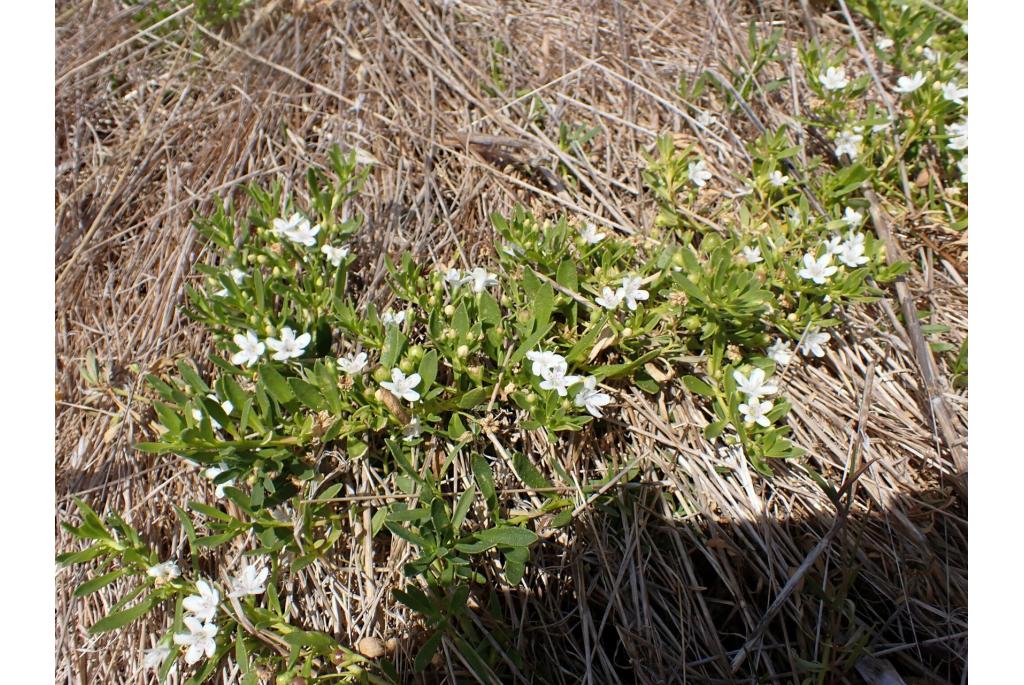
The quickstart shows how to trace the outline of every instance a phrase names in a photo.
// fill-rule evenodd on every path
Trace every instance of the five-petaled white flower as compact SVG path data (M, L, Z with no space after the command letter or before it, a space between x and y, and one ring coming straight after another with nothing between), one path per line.
M286 233L287 237L294 242L301 244L307 247L313 247L316 243L316 235L320 232L321 228L318 224L311 227L308 221L304 220L298 227L291 231Z
M266 344L274 353L271 358L280 361L285 361L292 358L300 357L305 351L311 340L311 335L306 332L296 338L294 331L289 327L284 327L281 332L281 339L267 338Z
M715 123L715 119L713 115L709 112L705 111L701 111L697 116L695 120L698 125L704 128L708 128Z
M236 267L229 270L229 274L235 283L239 285L243 282L248 273Z
M421 376L417 373L406 376L402 370L396 367L391 370L391 375L392 381L385 381L381 382L381 386L389 391L396 396L412 403L414 403L420 399L420 393L414 389L421 381Z
M350 249L348 246L344 246L337 248L326 244L321 247L321 252L325 254L332 265L332 266L336 267L340 266L342 260L346 258L350 253Z
M742 255L749 264L754 264L764 261L760 251L760 247L757 246L753 247L744 246L741 250Z
M367 355L364 351L360 353L348 356L339 357L337 361L339 369L343 372L349 375L356 375L362 372L367 367Z
M180 576L180 570L177 564L173 561L166 561L149 567L146 574L160 582L168 582Z
M609 404L612 400L611 396L596 389L597 383L597 378L590 376L583 380L583 388L578 391L574 399L575 406L579 407L583 407L593 416L599 418L603 416L601 408Z
M766 414L773 408L773 403L769 401L760 401L754 398L750 398L747 403L739 404L738 408L744 418L745 423L750 424L755 423L763 427L769 427L771 423Z
M218 630L215 624L208 622L202 623L196 617L185 617L184 622L189 632L174 634L173 639L176 644L188 647L185 656L186 663L191 665L200 660L204 654L211 659L216 651L216 643L214 639Z
M608 286L603 287L601 295L595 298L596 303L603 308L614 311L622 303L622 296L621 291L614 291Z
M224 465L207 468L204 473L205 477L210 480L214 480L228 469ZM215 493L216 497L221 498L225 497L225 488L234 485L234 479L230 479L216 485Z
M968 121L965 117L962 122L958 123L950 124L946 129L950 137L948 144L949 148L955 150L963 150L968 148Z
M846 241L843 242L839 253L839 260L847 266L853 268L867 263L869 259L865 254L865 236L861 233L855 233L851 232Z
M856 229L863 223L864 215L851 207L846 207L844 213L843 219L850 229Z
M251 366L258 361L265 351L265 347L264 343L260 341L254 332L248 331L245 335L239 334L234 335L233 340L240 350L231 357L232 364Z
M263 593L265 589L265 584L270 570L265 567L258 567L253 564L247 564L239 575L231 578L230 581L229 597L237 598L248 595L255 595Z
M966 154L962 159L957 162L957 166L961 173L961 178L964 183L968 183L968 157Z
M282 218L275 218L272 223L272 230L275 235L279 237L285 237L289 233L295 230L305 219L300 213L295 212L286 220Z
M594 224L587 222L584 226L579 229L579 234L586 244L597 244L607 236L604 232L599 232Z
M564 357L553 352L541 350L527 352L527 357L532 363L531 371L534 375L545 377L557 370L564 375L568 369L567 362Z
M196 584L199 595L191 595L185 598L182 603L183 608L192 613L195 617L204 621L212 620L217 610L220 598L219 591L204 579L199 579Z
M170 647L166 645L159 645L144 652L143 663L144 669L158 669L162 665L164 661L170 654Z
M580 377L575 375L565 375L563 368L552 368L547 374L543 376L543 380L540 384L540 389L551 390L555 390L559 396L564 397L567 395L568 388L580 381Z
M894 46L894 41L887 36L883 36L876 41L875 46L880 50L888 50Z
M773 187L782 187L789 181L789 177L778 170L773 170L770 174L768 180Z
M849 84L844 67L828 67L825 72L819 74L819 81L826 90L841 90Z
M402 310L396 313L390 310L388 310L382 314L380 318L381 322L385 327L391 325L400 326L406 321L406 311Z
M754 368L748 377L736 369L733 373L733 378L736 382L738 391L745 394L752 399L772 394L778 391L778 387L774 384L766 383L766 374L764 370L759 368Z
M933 63L937 62L939 58L939 54L935 52L932 48L925 46L922 50L922 54L926 60Z
M830 252L826 252L822 257L816 259L812 253L806 253L803 258L804 267L798 271L798 275L803 278L811 280L815 283L820 285L825 283L827 279L837 271L838 267L831 265L832 255Z
M696 187L703 187L707 181L712 178L712 174L707 168L704 160L700 159L695 162L688 163L688 178Z
M625 301L627 306L631 311L635 311L637 307L637 301L646 301L649 297L649 293L641 288L642 280L640 277L627 277L623 278L622 285L618 290L617 294Z
M482 293L486 288L497 284L498 282L495 274L489 272L485 269L481 267L475 267L465 276L465 282L471 284L471 288L474 293Z
M863 140L863 136L850 130L844 130L837 135L835 141L835 153L838 158L847 155L852 158L857 157L860 151L860 144Z
M842 240L841 236L833 235L824 243L825 253L826 255L838 255L842 248L841 244Z
M897 85L894 89L898 93L908 94L913 92L920 88L925 82L925 77L921 71L917 71L913 76L900 76L897 81Z
M820 329L815 328L808 331L799 347L800 353L806 356L813 354L816 357L823 357L825 352L822 346L828 342L830 338L830 333L820 331Z
M941 85L941 87L944 99L957 104L963 104L964 98L968 98L968 89L959 87L959 85L954 81L949 82Z
M792 360L792 353L789 341L785 341L781 339L776 339L772 345L768 348L767 353L768 357L781 366L787 365Z

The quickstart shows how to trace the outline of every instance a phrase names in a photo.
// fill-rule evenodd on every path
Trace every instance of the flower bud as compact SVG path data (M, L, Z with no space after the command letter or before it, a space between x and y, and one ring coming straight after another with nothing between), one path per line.
M684 319L683 324L686 329L692 332L700 329L701 325L700 318L695 314L693 314Z
M626 327L621 331L620 335L621 339L627 339L633 335L633 331L630 327Z
M269 336L273 336L275 334L275 330L273 326L269 323L264 327L264 331L265 335Z
M456 353L459 358L464 358L468 356L469 350L467 345L463 344L457 348Z
M420 345L414 345L409 348L407 356L414 361L418 361L423 358L424 352L424 348Z
M450 304L445 306L444 311L445 316L449 318L453 316L455 312L455 307Z
M259 255L256 259L256 260L259 264L263 265L267 263L268 259L266 255Z
M685 267L685 262L682 251L678 251L673 254L672 259L672 264L679 267Z
M467 375L476 383L481 383L483 378L483 365L476 365L466 368Z
M428 306L433 307L437 305L438 299L435 295L431 295L428 299L427 302Z
M409 358L403 358L399 364L399 368L407 375L412 373L415 371L416 367L415 363Z
M530 392L526 397L526 401L529 406L535 406L539 399L536 393Z
M324 287L324 279L320 276L319 275L315 281L315 287L319 289Z
M507 307L511 306L511 300L508 296L503 294L500 300L500 304L505 307Z
M373 372L373 378L378 382L382 382L390 380L390 372L386 369L382 367L377 367Z

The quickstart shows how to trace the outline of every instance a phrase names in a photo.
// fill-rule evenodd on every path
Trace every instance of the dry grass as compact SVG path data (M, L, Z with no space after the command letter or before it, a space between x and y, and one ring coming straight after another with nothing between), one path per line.
M661 131L698 143L718 177L741 172L755 125L744 114L728 115L713 98L686 106L674 91L680 73L742 63L748 23L785 29L787 42L841 30L842 14L822 14L805 3L536 2L383 0L379 2L268 1L253 19L215 35L194 28L180 44L158 33L143 33L116 1L58 2L56 108L57 520L70 516L72 494L84 497L99 510L121 510L169 555L184 548L171 508L189 498L212 499L212 487L173 458L149 458L130 449L148 430L138 375L199 354L205 343L179 310L193 264L206 258L188 221L224 195L243 203L242 184L281 176L297 186L307 165L321 165L331 144L357 149L379 161L357 206L369 219L356 244L367 301L381 297L384 255L408 249L439 259L486 260L490 244L489 214L521 203L588 216L626 233L643 233L655 212L640 180L643 157ZM786 375L796 440L811 451L805 465L847 488L840 510L798 464L779 465L776 479L762 479L736 454L721 454L699 434L706 417L681 389L627 398L618 423L566 446L522 434L519 448L537 456L554 449L580 481L637 464L644 484L612 489L611 503L581 508L577 522L536 550L523 588L498 595L515 649L540 670L516 679L556 682L789 682L812 675L808 662L826 663L817 682L857 682L856 660L871 654L921 682L957 682L966 676L966 502L955 488L953 455L933 421L910 337L895 316L896 301L852 310L827 358ZM364 636L399 637L397 664L406 672L416 647L410 617L389 598L408 552L381 540L367 542L361 517L353 517L351 543L331 565L311 567L294 579L296 620L353 642ZM82 601L70 593L86 574L77 569L57 573L56 682L73 683L149 683L139 666L148 633L139 627L93 638L85 631L126 589L116 584ZM918 267L909 280L910 293L958 343L966 335L965 246L944 231L942 218L891 205L895 240ZM794 89L750 99L754 115L774 127L809 109L796 67ZM584 162L564 155L558 147L558 123L599 126L595 145ZM106 387L86 389L77 368L91 349L110 374ZM452 682L469 678L452 644L431 679ZM966 436L967 393L943 389L955 431ZM715 135L702 135L689 123L700 107L712 111L721 123ZM358 463L346 475L356 495L380 492ZM702 197L701 215L726 223L712 191ZM551 179L559 160L579 182L575 190ZM505 88L492 91L491 61L498 60Z

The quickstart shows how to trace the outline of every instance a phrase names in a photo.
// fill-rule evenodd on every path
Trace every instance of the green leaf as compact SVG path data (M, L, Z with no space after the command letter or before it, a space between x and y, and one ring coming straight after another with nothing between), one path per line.
M513 453L512 465L515 472L522 482L530 488L551 488L552 484L545 478L529 459L522 453L517 451Z
M101 619L91 626L88 632L93 635L105 632L119 628L138 619L145 614L152 608L154 601L153 596L149 595L131 608L125 610L112 613Z
M209 386L200 378L198 374L192 366L182 360L178 362L177 367L183 378L193 390L199 394L205 395L211 392Z
M423 646L417 654L415 658L413 667L415 672L422 672L430 662L439 647L443 633L439 630L431 635L424 643Z
M536 533L528 529L524 528L509 526L503 526L499 527L481 530L476 533L477 537L482 541L497 545L516 547L526 547L531 545L539 539Z
M497 500L495 487L492 473L489 465L485 458L477 454L472 456L472 466L475 480L482 493L489 508L493 513L497 508Z
M534 330L538 331L546 327L550 321L550 317L554 307L554 291L550 284L545 283L537 289L536 297L534 303L534 315L535 325Z
M460 496L454 511L452 519L452 527L456 532L460 529L471 507L476 491L475 485L471 485Z
M569 290L575 292L578 288L578 280L576 264L571 258L565 258L558 267L556 279L560 285Z
M399 329L398 325L388 325L386 334L384 346L381 357L381 366L389 371L394 367L401 354L405 341L405 337Z
M307 382L297 378L290 378L288 382L295 396L306 406L315 411L320 411L325 408L324 399L322 394L317 387Z
M715 395L714 390L710 385L696 377L691 375L687 375L682 378L682 382L687 389L696 394L706 397L713 398Z
M479 312L480 319L484 322L493 325L499 325L502 319L500 307L494 297L487 291L480 292Z
M421 384L419 388L421 393L425 393L435 381L437 373L438 356L436 350L429 350L423 356L419 365L418 372L421 377Z
M282 404L287 404L295 399L295 395L285 378L275 369L270 365L265 365L260 368L259 375L263 385L271 396L278 402Z
M82 597L92 593L113 582L128 573L128 569L123 568L117 570L84 582L75 589L73 595L76 597Z

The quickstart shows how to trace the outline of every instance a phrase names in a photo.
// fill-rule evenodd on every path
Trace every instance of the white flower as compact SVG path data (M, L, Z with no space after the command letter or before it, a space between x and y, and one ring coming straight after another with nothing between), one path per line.
M833 235L825 243L825 254L830 255L836 255L842 250L841 244L842 240L841 236Z
M408 401L414 403L420 399L420 393L413 389L421 382L421 376L417 373L413 373L407 377L398 367L391 369L391 375L392 381L387 381L381 382L381 386L391 392L396 396Z
M296 338L295 333L290 327L285 327L281 332L281 339L267 338L266 345L275 352L271 358L275 360L282 361L299 357L305 352L305 349L311 341L311 337L309 333L304 333Z
M575 375L565 375L564 369L558 368L554 368L549 370L547 374L543 376L544 380L540 384L540 389L551 390L555 390L559 396L565 397L569 387L580 381L580 377Z
M206 396L215 402L219 403L221 407L225 414L229 415L233 412L234 407L233 403L229 400L225 400L224 402L220 402L220 401L216 394L211 393Z
M792 360L792 352L790 349L790 343L781 339L776 339L774 343L768 348L767 353L768 357L781 366L787 365Z
M527 352L527 357L532 363L531 369L533 374L545 378L554 371L558 371L564 375L567 370L567 363L564 357L556 353L541 350Z
M748 377L736 369L733 373L733 378L737 384L737 390L752 399L772 394L778 391L778 387L773 384L766 384L766 374L764 370L759 368L754 368Z
M747 403L738 405L739 411L743 414L744 420L747 424L755 423L761 426L766 427L770 426L771 422L766 415L773 407L773 403L769 401L762 402L752 398Z
M403 440L409 442L419 438L422 432L422 428L419 419L414 417L410 421L407 425L403 427Z
M605 286L602 290L602 294L595 299L595 302L600 306L606 309L614 311L622 303L622 296L621 291L614 291L609 287Z
M223 465L218 467L210 467L205 470L204 474L207 479L211 480L215 480L219 475L228 469ZM230 479L228 480L216 485L215 496L222 499L225 495L225 488L234 485L234 479Z
M869 258L864 254L865 248L864 235L860 233L851 233L848 238L842 245L839 254L839 259L842 263L851 268L859 266L868 262Z
M462 285L463 280L463 274L458 268L450 268L444 275L444 281L454 286Z
M232 364L251 366L258 361L265 351L265 347L264 343L260 341L254 332L248 331L245 335L239 334L234 335L233 340L240 350L231 357Z
M789 181L789 177L778 170L773 170L769 176L769 182L774 187L782 187Z
M176 634L172 637L176 644L188 647L185 656L186 663L190 665L200 660L204 653L208 658L212 658L216 651L216 643L214 639L218 629L216 625L210 622L202 623L195 617L186 617L183 622L190 632Z
M474 293L482 293L486 288L497 284L498 282L495 274L489 272L485 269L481 267L475 267L466 275L465 282L471 283L471 288Z
M828 342L831 335L816 328L808 331L803 341L799 347L800 353L806 356L812 354L817 357L823 357L825 352L822 346Z
M968 183L968 156L966 155L956 163L961 173L961 178L964 183Z
M401 326L406 321L406 311L402 310L396 313L389 309L389 310L383 313L380 318L381 322L385 327L389 325Z
M619 297L625 300L627 306L631 311L635 311L637 307L637 301L644 301L648 299L649 293L645 290L641 289L642 279L638 277L624 277L620 288L617 293Z
M195 407L192 411L192 416L196 421L201 423L203 419L204 415L201 409ZM214 430L218 430L222 427L220 423L212 416L210 416L209 419L211 426Z
M819 80L826 90L840 90L846 87L849 83L845 72L845 68L841 67L828 67L827 70L819 75Z
M293 241L308 247L313 247L316 243L316 236L322 228L318 225L310 227L309 221L304 220L299 226L290 232L286 233L286 237Z
M287 220L280 218L275 218L272 223L272 232L279 237L284 237L289 233L293 231L304 221L304 217L300 213L296 212L291 215Z
M217 589L205 580L201 579L196 582L196 587L199 593L198 595L191 595L185 598L182 603L183 608L190 612L197 618L204 621L212 620L216 612L219 603L220 595Z
M147 569L147 575L161 582L168 582L180 576L180 570L177 564L173 561L166 561L152 566Z
M709 112L705 111L701 111L697 116L695 120L698 125L704 128L708 128L715 123L715 119L713 115Z
M337 248L326 244L321 247L321 252L325 254L332 265L332 266L336 267L340 266L342 260L346 258L350 253L350 249L348 246L344 246Z
M707 168L703 159L688 164L688 177L691 182L698 187L703 187L708 180L712 178L712 174Z
M521 256L525 254L525 249L517 244L512 243L508 243L502 246L502 251L507 255L513 257L517 257Z
M929 62L934 63L938 61L939 55L933 50L927 46L923 48L922 53L925 59Z
M912 77L904 76L900 76L897 81L897 85L894 89L898 93L908 94L913 92L920 88L925 83L925 77L921 71L917 71Z
M845 221L849 228L854 229L858 228L863 223L864 215L851 207L845 207L843 220Z
M804 268L799 270L798 275L803 278L812 280L815 284L824 284L828 278L839 269L835 266L830 265L832 257L831 253L826 252L822 257L815 259L813 253L806 253L803 258Z
M602 232L598 232L596 226L591 223L586 223L579 231L580 237L588 244L597 244L606 237L606 234Z
M884 51L889 49L893 47L894 43L892 39L887 36L883 36L877 40L875 44L878 49Z
M268 568L250 564L245 566L241 574L230 579L230 589L228 595L230 597L237 598L248 595L257 595L265 592L265 585L269 572Z
M163 662L169 655L171 650L167 645L159 645L151 649L146 651L143 658L143 667L146 669L159 669Z
M750 247L744 246L741 250L742 255L750 265L764 261L761 255L760 248L756 246L752 248Z
M968 88L960 88L958 84L954 81L947 82L949 83L942 84L941 89L945 100L958 104L963 104L964 98L968 97Z
M949 148L955 150L963 150L968 148L968 121L966 117L962 122L958 123L950 124L946 129L950 137L948 144Z
M597 380L594 376L589 376L583 380L583 388L578 391L574 399L575 406L579 407L583 407L593 416L599 418L603 416L601 408L609 404L612 400L611 396L596 389Z
M354 355L339 357L337 361L339 369L343 372L349 375L356 375L362 372L367 367L367 355L364 351Z
M229 274L236 284L240 285L248 274L244 271L237 268L232 268L229 272Z
M840 158L845 154L853 158L859 154L860 146L863 136L852 131L848 130L843 130L835 139L836 146L835 151L836 156Z

